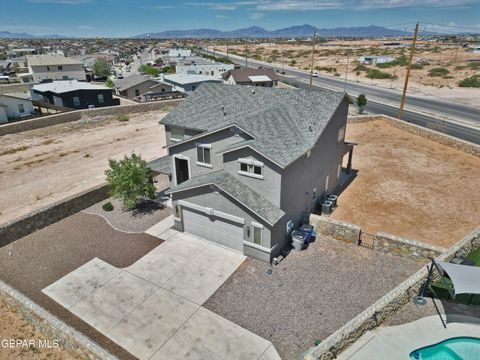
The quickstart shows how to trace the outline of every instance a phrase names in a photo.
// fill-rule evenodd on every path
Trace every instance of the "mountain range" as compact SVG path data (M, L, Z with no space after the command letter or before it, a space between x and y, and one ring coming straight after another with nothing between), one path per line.
M314 30L321 37L327 37L331 36L342 37L369 37L392 36L408 36L412 33L379 26L344 27L332 28L319 28L306 24L305 25L295 26L274 30L267 30L261 27L256 26L230 31L223 31L205 28L201 29L179 30L172 30L160 32L145 33L133 36L133 38L275 38L298 37L312 37Z
M35 35L28 33L17 33L6 31L0 31L0 38L7 38L28 39L51 39L66 38L66 37L61 35L55 34L39 35Z

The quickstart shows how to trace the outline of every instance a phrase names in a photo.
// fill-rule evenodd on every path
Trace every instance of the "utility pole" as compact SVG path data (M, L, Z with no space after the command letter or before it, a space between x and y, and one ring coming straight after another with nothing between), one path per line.
M347 51L347 60L345 74L344 92L345 94L347 91L347 82L348 72L349 58L349 54Z
M312 47L311 61L310 76L310 80L309 82L310 90L312 89L313 73L314 59L315 49L316 33L315 30L313 34Z
M410 73L415 47L418 32L419 24L417 21L413 38L409 59L406 76L403 90L401 102L398 115L398 119L400 119L401 120L403 112L403 108L405 103L406 95Z

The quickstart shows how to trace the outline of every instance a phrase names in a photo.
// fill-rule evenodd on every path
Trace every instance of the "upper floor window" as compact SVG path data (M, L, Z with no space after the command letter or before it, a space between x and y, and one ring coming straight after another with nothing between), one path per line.
M80 106L80 98L78 97L73 97L73 100L74 106Z
M171 140L176 141L180 141L184 139L185 133L183 128L172 127L171 130Z
M240 164L240 169L238 173L241 175L248 176L260 179L263 179L263 172L264 164L261 162L255 160L249 159L240 158L238 160Z
M100 103L104 103L104 95L102 94L98 94L98 102Z
M211 167L211 146L210 144L198 144L197 147L197 164L200 165L210 165L209 167Z
M59 71L62 71L63 70L63 66L59 66L57 67Z
M344 140L345 132L345 126L343 126L343 127L339 129L338 138L338 142L340 142Z
M20 104L22 103L18 104L19 113L21 113L21 114L25 113L25 111L24 104Z
M140 92L139 89L135 89L135 96L140 96Z

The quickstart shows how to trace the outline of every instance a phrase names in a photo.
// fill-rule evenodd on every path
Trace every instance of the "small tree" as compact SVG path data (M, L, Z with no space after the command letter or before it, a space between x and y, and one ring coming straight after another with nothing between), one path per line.
M114 87L114 83L112 79L108 78L110 79L107 79L105 85L110 88L113 88Z
M125 208L131 210L136 208L138 201L143 198L147 198L153 200L155 197L155 188L151 171L147 166L147 163L138 155L132 153L131 157L125 156L123 160L109 160L109 169L105 172L110 189L110 195L120 200Z
M365 95L364 94L360 94L357 99L357 104L359 108L359 112L360 114L363 113L364 109L367 104L367 99Z
M110 69L108 63L105 61L99 60L95 62L93 66L93 71L96 77L103 78L108 77L110 74Z

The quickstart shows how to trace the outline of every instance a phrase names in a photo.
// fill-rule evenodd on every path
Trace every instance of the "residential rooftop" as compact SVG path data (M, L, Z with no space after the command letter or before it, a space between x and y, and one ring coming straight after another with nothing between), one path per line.
M230 126L236 126L252 137L251 139L240 142L220 151L225 152L246 147L250 147L283 168L304 154L314 146L335 112L343 100L352 101L349 96L343 93L329 90L311 91L299 89L283 89L209 83L204 83L196 90L173 111L166 115L159 123L166 125L193 129L205 132L212 132ZM180 142L169 146L175 146L184 142Z
M26 57L27 61L30 66L55 65L82 65L81 61L61 55L57 54L46 54L42 55L27 55Z
M115 85L118 90L123 91L135 86L136 86L149 80L155 81L157 81L153 79L143 75L137 74L133 74L121 79L115 80Z
M213 76L206 75L190 74L167 74L169 75L164 75L164 77L165 81L170 82L171 82L182 85L194 83L204 82L206 81L215 82L220 82L222 78L218 78Z
M55 93L65 93L73 91L82 90L112 90L105 86L97 85L85 82L80 82L76 80L60 80L56 81L34 85L32 87L33 90L36 90L41 92L45 92L49 91Z

